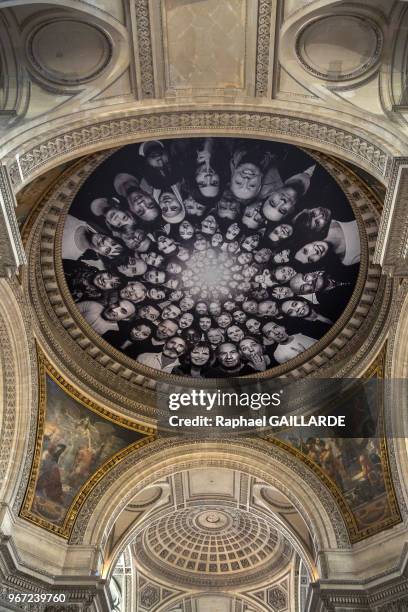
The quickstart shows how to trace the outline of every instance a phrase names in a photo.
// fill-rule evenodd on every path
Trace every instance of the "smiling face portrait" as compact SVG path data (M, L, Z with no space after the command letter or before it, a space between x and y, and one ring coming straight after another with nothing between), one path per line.
M159 197L159 205L164 220L170 223L177 223L181 222L183 217L185 213L183 205L177 198L174 193L168 192L163 192Z
M316 241L306 244L296 252L294 256L295 260L303 264L316 263L323 259L327 253L329 249L329 244L324 241Z
M192 224L187 220L185 220L180 223L179 228L179 234L181 239L184 240L189 240L193 237L194 233L194 228Z
M195 366L201 367L205 365L209 362L211 356L211 352L209 347L204 344L199 344L192 349L190 354L191 358L191 363Z
M219 377L253 375L270 367L272 377L277 364L282 364L283 346L292 333L316 342L324 337L349 303L358 276L360 252L357 223L348 199L316 154L283 143L242 138L201 138L154 140L124 147L107 156L82 182L67 211L61 247L66 284L75 303L94 330L109 329L109 334L102 333L116 351L123 351L137 362L139 355L160 353L166 372L178 376ZM299 359L302 343L297 341L293 352ZM290 347L285 354L285 368L289 368L291 351ZM273 346L280 344L279 357L273 358Z
M189 312L184 312L179 319L179 325L180 329L185 329L191 326L193 322L194 318L193 315Z
M208 330L207 335L208 341L213 345L217 345L221 344L224 340L224 331L219 328L212 328Z

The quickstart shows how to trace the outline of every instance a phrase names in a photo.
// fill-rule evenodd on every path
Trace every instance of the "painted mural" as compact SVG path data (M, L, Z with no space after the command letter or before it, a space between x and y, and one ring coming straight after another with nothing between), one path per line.
M121 458L128 449L132 449L150 439L145 433L137 430L136 426L125 427L96 412L74 397L68 391L73 389L68 386L66 390L50 375L43 372L40 416L36 459L25 504L25 516L32 520L41 519L63 532L64 524L73 507L78 505L78 497L92 477L100 471L104 473Z
M351 399L347 410L352 423L348 438L313 435L303 437L296 434L296 429L278 434L277 437L292 453L304 458L313 471L327 482L342 509L352 542L358 541L368 536L400 522L401 518L391 478L383 418L383 394L387 388L381 384L374 384L383 378L385 347L372 366L363 378L373 383L365 385L364 399L369 402L363 406L361 394Z

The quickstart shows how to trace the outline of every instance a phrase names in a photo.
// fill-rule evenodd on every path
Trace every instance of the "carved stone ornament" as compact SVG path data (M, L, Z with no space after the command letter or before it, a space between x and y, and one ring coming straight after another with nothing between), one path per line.
M101 121L81 127L60 131L26 150L20 148L9 154L10 159L15 155L14 159L8 167L13 186L18 189L22 182L27 182L47 169L66 159L86 154L93 150L140 140L187 135L230 135L260 137L269 139L282 138L290 142L311 146L318 146L360 163L377 177L384 179L389 158L385 149L356 133L323 122L276 113L232 110L228 111L193 111L185 110L139 114Z

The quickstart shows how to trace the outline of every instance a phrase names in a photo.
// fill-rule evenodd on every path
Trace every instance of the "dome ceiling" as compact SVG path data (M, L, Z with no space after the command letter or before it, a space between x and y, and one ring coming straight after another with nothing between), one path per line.
M128 523L120 524L127 534L127 545L117 562L113 575L117 579L121 572L128 571L137 594L138 610L153 610L159 601L164 602L167 610L185 610L230 609L232 593L237 610L272 610L290 610L294 600L291 581L297 582L294 568L300 569L300 557L309 565L304 552L313 545L305 523L286 496L269 487L265 487L285 510L276 510L273 504L265 503L257 492L263 483L245 477L241 472L209 465L203 468L189 469L175 475L168 481L162 479L153 488L162 488L163 494L161 501L149 505L144 502L143 494L136 495L127 507ZM146 514L137 518L131 515L131 509L141 508L144 504ZM175 510L173 504L179 502L183 497L185 507ZM238 502L251 490L246 506Z
M140 144L90 157L67 170L49 189L25 227L28 251L38 253L42 271L39 276L32 268L27 278L37 313L48 322L39 326L46 342L81 379L86 371L97 386L102 383L104 402L114 392L132 412L137 403L143 413L153 401L149 389L156 385L155 378L159 372L161 380L180 380L193 376L219 378L229 375L267 377L289 372L299 378L335 364L334 355L338 363L351 340L359 345L369 330L363 324L373 304L382 302L378 268L372 265L372 253L377 233L378 201L362 180L333 158L273 142L230 139L187 139ZM203 194L194 184L194 165L188 170L187 162L169 178L171 186L151 187L144 175L144 148L156 147L178 163L206 142L224 152L216 158L223 183L203 188ZM259 158L257 162L269 164L268 179L262 179L262 169L255 180L256 194L239 198L239 184L228 191L231 155ZM343 229L338 252L329 253L334 243L325 241L331 225L354 230L347 235L347 261ZM163 359L162 350L167 339L174 339L182 354ZM286 334L300 341L288 352L280 342ZM193 355L198 364L191 363L191 348L198 340L202 353ZM102 245L89 248L86 233ZM290 196L284 204L277 201L279 193ZM261 192L263 188L276 189L271 196ZM265 184L265 180L275 181L275 188ZM307 205L314 217L308 220ZM182 149L174 159L176 146Z
M361 254L359 226L346 194L320 163L299 149L268 141L206 138L147 142L116 151L87 177L68 208L63 230L61 252L65 280L79 312L91 328L109 344L144 366L169 373L203 378L254 375L303 357L318 352L319 340L325 337L347 308L359 278Z
M254 513L215 504L211 505L202 503L199 508L190 508L177 511L148 525L145 530L137 538L135 543L138 559L146 569L155 568L158 572L162 571L169 576L169 570L175 582L184 580L193 585L195 576L201 587L208 578L210 587L216 584L239 584L244 573L246 582L257 575L261 571L275 571L280 566L288 563L292 553L290 546L285 545L277 531L265 520ZM173 568L177 568L177 574L173 573Z

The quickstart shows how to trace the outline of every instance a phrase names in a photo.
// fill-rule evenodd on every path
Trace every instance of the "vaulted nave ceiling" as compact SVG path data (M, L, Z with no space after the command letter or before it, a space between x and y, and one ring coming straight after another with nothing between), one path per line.
M407 377L408 299L408 51L406 41L408 2L404 0L59 0L47 2L4 0L0 1L0 365L4 372L0 387L0 579L13 593L20 578L28 591L69 593L75 609L153 612L312 612L341 611L395 612L397 597L408 603L407 569L408 467L405 383L388 387L384 380ZM361 262L351 297L336 323L309 351L274 371L292 381L325 378L361 378L388 391L375 407L381 418L377 433L338 442L280 432L275 436L221 437L208 440L161 436L157 426L168 390L186 381L138 363L101 336L80 315L61 257L66 216L81 206L76 194L109 175L109 162L127 154L144 158L140 143L157 140L163 149L190 142L197 136L235 142L261 141L312 158L313 168L299 168L303 183L326 174L350 207L361 241Z

